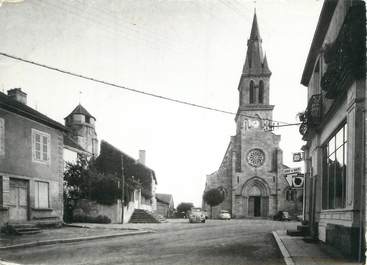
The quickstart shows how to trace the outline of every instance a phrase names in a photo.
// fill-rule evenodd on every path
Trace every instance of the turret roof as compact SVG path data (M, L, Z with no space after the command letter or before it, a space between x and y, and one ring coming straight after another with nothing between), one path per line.
M68 117L73 114L81 114L86 116L89 117L94 118L92 119L96 120L94 116L92 116L81 104L77 104L79 105L68 115Z

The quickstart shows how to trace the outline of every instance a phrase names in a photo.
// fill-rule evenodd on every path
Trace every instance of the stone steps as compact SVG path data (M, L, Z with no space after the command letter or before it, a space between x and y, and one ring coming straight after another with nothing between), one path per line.
M146 210L139 209L135 209L133 214L129 222L132 223L159 223L166 222L166 220L164 217L154 213L150 212Z
M34 224L30 223L8 223L2 227L2 232L8 234L19 235L23 235L40 233L41 231L41 229Z
M49 217L45 217L31 220L32 221L18 222L10 222L1 227L1 232L8 234L23 235L40 233L42 228L58 228L62 227L62 222L58 217L54 217L53 216Z

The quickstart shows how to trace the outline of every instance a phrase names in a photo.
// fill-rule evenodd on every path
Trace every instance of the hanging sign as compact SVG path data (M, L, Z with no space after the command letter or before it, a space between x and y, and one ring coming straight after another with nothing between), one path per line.
M298 168L287 168L283 169L283 174L286 175L294 173L300 173L301 171L301 167L296 167Z
M293 153L293 162L300 162L304 160L304 152L296 152L298 153Z

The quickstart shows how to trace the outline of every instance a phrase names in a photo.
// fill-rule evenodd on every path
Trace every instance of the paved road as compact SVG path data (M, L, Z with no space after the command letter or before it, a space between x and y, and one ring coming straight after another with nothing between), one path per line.
M1 251L0 256L3 259L24 264L150 264L161 264L180 265L184 264L231 265L247 264L251 265L264 264L284 264L282 257L270 232L274 230L283 229L290 227L295 227L296 223L286 223L261 220L233 220L227 221L209 220L204 224L189 224L185 219L171 223L154 225L141 225L142 228L155 230L155 233L102 240L97 240L75 243L36 247L15 250Z

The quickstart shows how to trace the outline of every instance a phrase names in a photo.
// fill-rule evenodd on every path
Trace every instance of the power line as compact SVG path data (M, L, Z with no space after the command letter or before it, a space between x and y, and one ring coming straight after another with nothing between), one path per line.
M165 100L181 104L203 109L209 110L232 115L237 115L237 113L216 108L202 105L185 101L178 99L164 96L144 91L131 88L125 86L110 82L88 76L65 70L55 67L40 63L16 56L8 54L9 53L0 52L0 55L9 58L26 63L34 65L39 67L69 75L75 77L91 81L109 86L126 90L132 92ZM283 123L283 126L291 126L291 124L285 122L277 121L272 120L272 122L279 123ZM259 119L258 116L254 116L243 114L238 114L241 116ZM281 127L281 125L276 126L270 125L273 127ZM262 120L271 121L268 119L263 119L259 118Z

